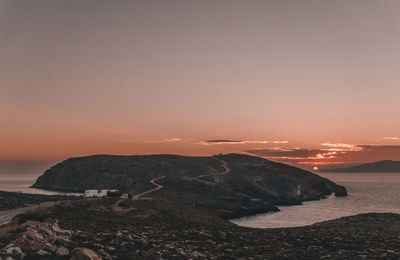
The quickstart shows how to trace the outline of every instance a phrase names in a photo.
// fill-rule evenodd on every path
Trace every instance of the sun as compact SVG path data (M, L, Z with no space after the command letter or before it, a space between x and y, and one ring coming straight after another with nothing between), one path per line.
M319 169L319 168L315 166L316 167L313 167L314 172L315 171L318 171Z

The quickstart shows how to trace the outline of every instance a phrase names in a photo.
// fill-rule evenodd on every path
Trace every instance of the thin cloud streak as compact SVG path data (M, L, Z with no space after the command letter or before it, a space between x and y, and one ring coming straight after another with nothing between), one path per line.
M215 140L210 140L202 141L197 144L202 145L214 145L229 144L233 145L244 144L286 144L290 142L286 140L269 141L265 140L253 140L241 141L237 140L221 139L217 139Z
M246 150L247 153L250 153L262 156L274 158L279 158L298 159L302 159L307 158L311 156L315 156L316 154L320 152L320 150L318 149L306 149L296 148L292 149L288 148L269 148L267 149L258 149Z
M381 137L381 139L388 140L400 140L400 137Z
M339 162L298 162L299 165L316 166L334 165L342 165L346 163L341 161Z
M181 138L165 138L161 140L156 140L146 141L146 143L165 143L174 142L178 142L184 140Z

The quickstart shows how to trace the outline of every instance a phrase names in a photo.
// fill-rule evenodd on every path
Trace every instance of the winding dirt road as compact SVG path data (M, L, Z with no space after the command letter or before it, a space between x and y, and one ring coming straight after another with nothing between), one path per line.
M0 226L4 225L10 222L12 218L18 215L26 212L32 210L42 207L47 207L52 206L56 204L56 202L45 202L37 205L33 205L21 208L13 209L12 210L0 211ZM155 188L136 195L131 198L134 200L140 199L143 196L161 189L165 187L160 184L156 183L156 181L161 180L167 176L160 176L150 180L150 183L156 186ZM222 176L227 174L232 171L227 167L227 163L221 159L214 157L215 160L219 161L224 169L224 171L210 174L204 174L195 178L197 179L208 176ZM116 207L118 205L121 200L120 200L113 206Z
M221 165L225 170L222 172L215 173L211 174L204 174L197 177L198 178L200 178L208 176L222 176L227 174L231 172L231 171L227 166L227 162L223 161L223 160L216 157L212 158L220 162L221 162L222 165Z
M30 211L34 210L38 208L45 207L49 207L54 205L58 202L43 202L45 203L37 204L36 204L20 208L13 209L4 211L0 211L0 226L8 224L15 216L25 213L28 211Z
M131 199L138 199L143 196L150 193L158 190L163 188L165 187L155 182L161 179L165 178L165 176L160 176L162 177L157 177L150 180L150 183L156 186L156 188L152 189L142 193L138 194L132 197L134 198Z
M163 188L165 187L155 182L157 181L166 177L167 176L159 176L161 177L157 177L150 180L150 183L156 186L156 188L152 189L136 195L131 198L134 200L136 200L148 194ZM224 171L216 173L208 174L204 174L197 177L195 178L197 179L207 176L222 176L227 174L231 172L231 171L227 166L227 162L223 161L223 160L216 157L213 158L221 163L223 165L221 165L224 169Z

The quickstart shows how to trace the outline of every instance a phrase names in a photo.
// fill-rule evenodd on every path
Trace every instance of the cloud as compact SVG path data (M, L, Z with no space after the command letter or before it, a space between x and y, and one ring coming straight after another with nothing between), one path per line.
M165 138L160 140L156 140L146 141L146 143L161 143L176 142L182 141L182 138L178 138L174 137L176 138Z
M316 166L343 164L351 165L369 162L373 162L383 160L400 160L400 145L360 145L340 143L328 143L321 143L322 148L318 149L290 148L292 149L284 148L264 148L248 150L244 151L246 152L273 160L294 163L299 165Z
M180 138L165 138L164 140L167 142L177 142L183 140Z
M330 165L341 165L346 163L341 161L329 162L320 162L312 161L310 162L298 162L298 164L302 165L313 166Z
M270 149L261 149L247 150L246 152L270 159L280 161L298 164L298 165L315 166L330 165L341 164L345 163L338 157L342 157L345 152L331 151L328 149L312 149L294 148L290 149L284 148L272 148Z
M359 145L353 144L339 143L335 143L325 142L327 143L322 143L321 145L329 148L322 149L320 150L334 151L338 152L345 151L361 151L363 148Z
M212 143L239 143L243 141L234 140L222 139L218 139L214 140L208 140L203 142Z
M400 140L400 137L381 137L381 139L388 140Z
M315 156L321 151L318 149L307 149L295 148L291 149L283 148L271 148L267 149L260 149L246 150L246 152L260 156L273 158L288 159L296 160L301 159L307 158L311 156Z
M282 140L273 141L261 140L249 140L245 141L237 140L221 139L217 139L215 140L208 140L199 142L198 144L203 145L213 145L230 144L234 145L235 144L285 144L289 142L290 141Z

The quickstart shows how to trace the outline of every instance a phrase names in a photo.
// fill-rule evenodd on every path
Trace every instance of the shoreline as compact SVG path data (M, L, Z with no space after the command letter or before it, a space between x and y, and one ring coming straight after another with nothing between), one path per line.
M5 196L15 197L19 198L21 204L17 207L13 206L6 208L0 209L0 214L7 211L18 210L25 208L32 209L38 208L42 204L48 202L60 201L74 199L78 199L83 200L90 199L86 197L71 195L54 195L32 194L18 192L0 191L0 196ZM314 201L321 201L328 198L330 196L335 196L332 192L328 197L324 197L319 199L308 200L293 204L280 204L275 206L276 210L238 210L235 212L226 213L216 209L203 208L199 207L199 209L204 210L212 214L217 216L226 221L228 221L237 225L234 221L245 218L250 218L258 216L265 214L271 214L276 213L280 211L279 206L285 206L289 207L294 206L301 206L303 202ZM37 204L30 203L34 198L42 203L35 203ZM158 199L156 198L149 198L152 199Z
M320 201L326 199L330 196L335 196L333 191L331 194L323 197L312 199L313 198L300 201L296 201L292 203L283 203L269 206L269 209L257 209L253 210L245 209L238 209L234 212L225 212L224 210L209 208L203 208L209 211L225 220L229 221L237 219L252 217L264 214L279 212L280 211L279 206L298 206L303 204L303 202L314 201ZM9 191L0 191L0 195L2 193L26 195L38 196L38 197L42 196L47 197L51 200L50 198L54 196L56 200L61 197L74 198L79 198L84 199L88 197L84 197L85 192L84 190L78 193L76 190L56 190L37 188L33 189L38 189L46 191L56 192L60 192L60 194L52 194L52 195L32 193L19 192ZM69 195L68 193L74 193L77 195ZM31 185L29 188L33 188ZM9 209L15 209L14 207ZM67 193L64 194L64 192L69 192ZM0 211L1 213L1 206Z

